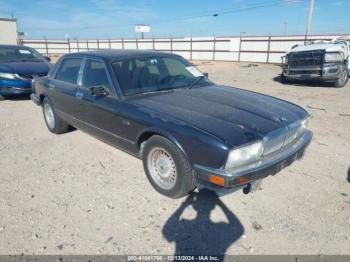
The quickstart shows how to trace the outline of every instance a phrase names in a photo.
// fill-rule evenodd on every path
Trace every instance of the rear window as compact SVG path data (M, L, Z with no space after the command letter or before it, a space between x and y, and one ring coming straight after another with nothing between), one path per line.
M55 79L73 84L77 84L77 81L80 68L82 62L82 58L68 58L63 60L58 69L55 76Z

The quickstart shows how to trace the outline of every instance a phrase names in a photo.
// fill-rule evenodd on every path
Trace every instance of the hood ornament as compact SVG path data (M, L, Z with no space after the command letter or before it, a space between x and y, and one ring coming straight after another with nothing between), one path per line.
M287 120L287 118L282 116L278 116L274 117L275 120L279 122L286 122Z

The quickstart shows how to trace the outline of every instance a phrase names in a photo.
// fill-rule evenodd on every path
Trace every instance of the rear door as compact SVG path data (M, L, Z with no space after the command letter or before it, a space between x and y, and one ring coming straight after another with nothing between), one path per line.
M61 117L66 118L71 118L77 116L77 112L75 102L75 98L77 90L77 83L80 72L83 59L81 58L75 58L64 58L61 62L53 78L48 84L48 95L52 102L54 106L55 110Z
M87 58L84 63L81 79L78 88L76 96L76 102L79 109L79 119L83 121L83 124L88 131L101 138L117 145L129 144L132 142L123 138L121 132L121 121L119 109L120 103L113 87L113 83L108 73L108 71L103 60ZM108 92L108 96L93 96L88 89L94 86L102 86L106 88Z

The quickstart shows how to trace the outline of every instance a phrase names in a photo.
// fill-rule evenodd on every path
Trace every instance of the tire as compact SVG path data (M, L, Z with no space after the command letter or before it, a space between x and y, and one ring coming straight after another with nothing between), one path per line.
M55 112L54 108L50 100L46 97L43 100L42 104L43 114L46 125L50 132L54 133L55 134L60 134L68 132L69 128L69 125L60 118L58 116Z
M343 87L347 84L349 77L349 73L347 68L346 65L342 65L340 68L339 77L335 83L334 81L334 86L338 88L342 88Z
M184 196L194 190L195 184L194 174L187 159L181 150L174 144L165 138L157 135L155 135L146 141L142 154L144 170L149 181L155 190L161 194L171 198L179 198Z
M280 81L282 84L286 84L290 83L290 81L283 73L283 71L280 76Z

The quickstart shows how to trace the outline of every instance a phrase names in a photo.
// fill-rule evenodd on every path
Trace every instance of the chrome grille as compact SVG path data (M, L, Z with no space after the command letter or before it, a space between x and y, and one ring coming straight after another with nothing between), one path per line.
M288 62L289 66L293 67L302 66L321 66L323 63L324 55L324 51L322 50L313 50L313 51L293 52L291 52L288 56Z
M298 136L301 125L299 121L293 123L288 126L288 132L286 133L286 137L283 145L285 146L289 144L295 140Z
M288 129L286 126L285 128L281 128L271 132L265 137L264 142L264 150L263 155L267 155L273 152L277 151L281 149L284 143L285 138L288 131Z
M46 73L39 73L35 74L18 74L18 76L22 78L27 80L31 80L37 77L41 77L46 76Z
M301 134L300 130L301 128L301 121L297 121L292 123L287 126L273 131L266 135L264 139L264 149L263 156L265 156L282 149L286 147L297 139Z

